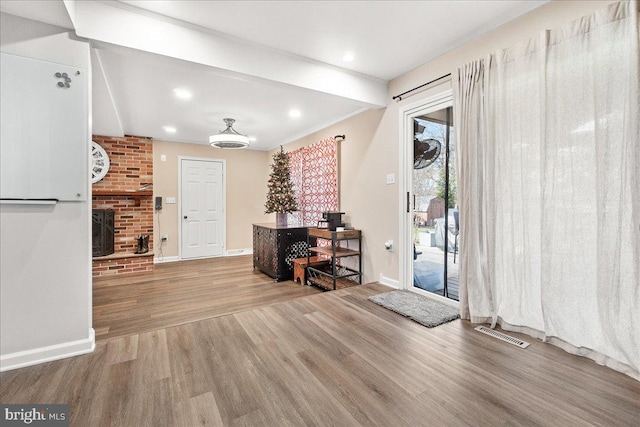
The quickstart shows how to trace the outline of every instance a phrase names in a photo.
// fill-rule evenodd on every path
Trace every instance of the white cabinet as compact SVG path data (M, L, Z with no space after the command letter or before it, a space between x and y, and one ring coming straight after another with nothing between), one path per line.
M87 81L87 73L84 69L2 53L0 57L1 102L0 141L0 199L57 199L63 201L87 201L88 180Z

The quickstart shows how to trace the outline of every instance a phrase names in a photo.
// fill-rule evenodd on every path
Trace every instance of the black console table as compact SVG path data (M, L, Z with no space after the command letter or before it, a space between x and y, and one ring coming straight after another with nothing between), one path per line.
M293 259L307 257L308 252L307 233L308 227L298 225L278 226L272 223L263 223L259 224L253 224L253 268L257 268L277 281L293 279L294 266Z

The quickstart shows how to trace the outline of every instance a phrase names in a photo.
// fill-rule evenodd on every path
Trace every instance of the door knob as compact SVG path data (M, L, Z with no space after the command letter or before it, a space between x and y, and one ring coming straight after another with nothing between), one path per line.
M189 217L185 215L183 218L186 219Z

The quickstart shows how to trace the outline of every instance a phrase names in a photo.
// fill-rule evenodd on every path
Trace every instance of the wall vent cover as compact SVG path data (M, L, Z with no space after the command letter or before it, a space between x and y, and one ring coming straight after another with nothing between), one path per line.
M517 346L521 348L527 348L530 344L530 343L520 340L516 338L483 326L475 327L475 330L493 337L509 343L513 345Z

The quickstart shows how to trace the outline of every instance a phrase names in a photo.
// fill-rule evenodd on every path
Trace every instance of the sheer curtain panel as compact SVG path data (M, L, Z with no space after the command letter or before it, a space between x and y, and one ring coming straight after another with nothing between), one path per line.
M611 3L606 9L459 68L454 80L461 217L461 316L474 322L500 324L503 328L525 332L640 379L640 178L638 2Z

